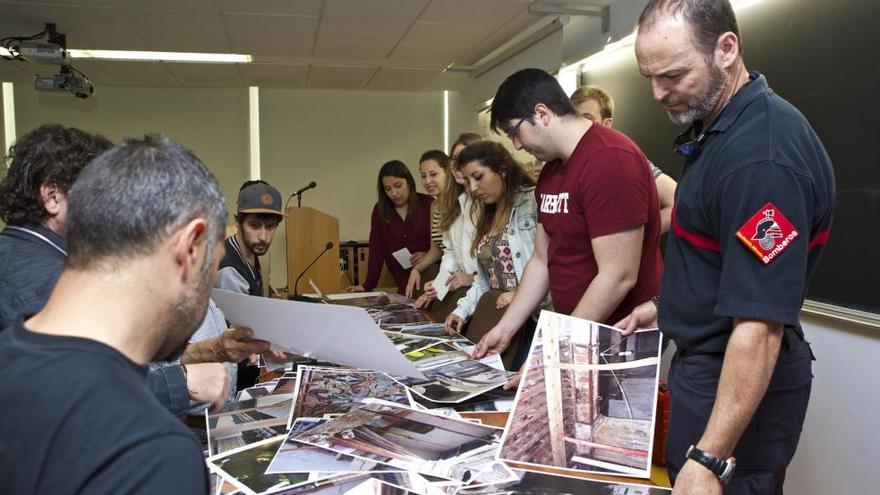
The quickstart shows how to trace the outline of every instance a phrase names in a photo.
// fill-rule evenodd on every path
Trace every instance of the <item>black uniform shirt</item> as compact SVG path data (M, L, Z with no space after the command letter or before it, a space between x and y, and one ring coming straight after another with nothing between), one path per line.
M809 279L821 255L829 233L834 197L834 180L831 162L821 143L804 116L796 108L769 89L765 77L752 72L749 83L739 90L703 135L696 147L699 153L687 160L676 192L672 234L668 237L660 299L659 323L661 330L674 339L679 349L691 352L723 353L732 330L733 318L755 319L779 323L799 329L799 314Z

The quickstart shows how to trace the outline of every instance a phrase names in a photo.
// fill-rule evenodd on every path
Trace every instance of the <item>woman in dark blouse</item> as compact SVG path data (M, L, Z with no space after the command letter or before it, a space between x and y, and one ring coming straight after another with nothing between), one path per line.
M376 287L384 263L394 278L398 288L398 293L403 293L406 286L411 268L405 268L394 258L393 253L403 248L407 248L411 254L409 261L411 266L418 263L430 248L431 240L431 197L417 192L414 179L407 166L397 159L384 164L380 170L377 182L378 201L373 209L369 242L369 258L367 274L363 285L353 286L347 289L352 292L369 291Z

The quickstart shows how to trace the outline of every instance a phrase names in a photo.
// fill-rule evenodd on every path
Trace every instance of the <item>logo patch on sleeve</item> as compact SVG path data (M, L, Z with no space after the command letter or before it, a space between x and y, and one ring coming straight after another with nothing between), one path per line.
M768 265L790 246L799 235L799 233L783 214L771 203L767 203L736 232L736 237L748 248L753 252L764 265Z

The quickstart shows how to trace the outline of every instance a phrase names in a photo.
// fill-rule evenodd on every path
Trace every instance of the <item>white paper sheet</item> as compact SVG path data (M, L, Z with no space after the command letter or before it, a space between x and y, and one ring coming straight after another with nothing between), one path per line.
M392 253L393 256L404 269L408 269L413 266L410 260L412 253L405 247L401 249Z
M246 326L254 330L254 338L269 341L273 348L312 358L364 369L370 369L424 380L424 375L407 360L384 334L364 309L350 306L319 304L258 297L215 289L212 292L212 298L232 324Z
M446 284L447 280L451 275L446 269L441 268L438 273L432 284L437 293L437 299L441 301L445 298L448 293L449 288Z

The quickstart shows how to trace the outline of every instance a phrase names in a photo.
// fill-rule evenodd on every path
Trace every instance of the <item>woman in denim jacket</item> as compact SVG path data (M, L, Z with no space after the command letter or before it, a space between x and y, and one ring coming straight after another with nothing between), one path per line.
M475 233L470 252L477 258L479 268L473 284L465 296L460 299L455 310L446 319L446 330L450 333L460 331L464 323L474 312L482 295L492 289L505 291L497 298L496 307L500 309L506 307L512 300L534 246L537 224L537 212L533 181L500 143L489 141L480 141L465 148L458 156L458 162L475 201L471 212L475 225ZM525 326L523 336L529 340L534 330L534 323L530 321ZM513 369L517 369L526 356L524 352L514 362Z

